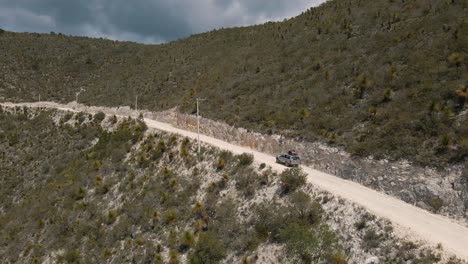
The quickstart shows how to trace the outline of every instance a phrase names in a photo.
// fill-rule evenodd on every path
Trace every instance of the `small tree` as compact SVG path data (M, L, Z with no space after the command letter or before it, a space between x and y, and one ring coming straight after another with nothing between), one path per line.
M117 219L117 211L113 210L109 211L108 210L107 216L106 223L109 225L113 224Z
M94 117L94 121L98 123L102 122L104 120L105 116L106 115L102 112L99 112L95 114Z
M315 233L310 227L294 223L287 226L282 230L280 231L279 238L281 242L285 243L288 255L293 256L299 256L304 263L312 263L312 254L318 251L319 245L320 242Z
M178 264L179 262L179 253L175 250L171 249L169 252L169 264Z
M438 212L444 204L444 202L441 198L437 197L434 197L434 198L430 200L430 204L432 208L433 208L435 212Z
M81 261L81 255L78 249L69 249L61 256L59 258L60 261L63 261L67 263L80 263Z
M181 252L185 252L186 251L194 245L195 241L195 239L191 231L185 231L183 235L181 236L180 241L179 249Z
M451 54L450 55L447 59L449 65L453 66L460 67L464 60L464 58L461 53L456 52Z
M217 263L225 257L226 253L226 249L223 242L215 237L214 233L208 232L206 233L201 233L198 241L195 247L194 252L190 255L188 259L190 264L196 264L207 263L205 264L213 263Z
M372 86L372 82L366 75L362 74L358 76L355 81L356 89L356 96L360 99L362 99L364 97L365 91L371 87Z
M242 153L244 154L242 154L238 156L239 162L239 166L245 167L251 165L253 162L254 158L252 154Z
M291 168L285 170L281 173L280 178L282 185L282 192L283 194L287 194L293 192L305 184L307 175L299 168Z
M93 60L89 57L87 57L85 62L88 66L89 65L93 64Z
M218 160L217 164L216 165L216 170L219 171L223 170L225 166L225 161L224 159L220 157Z

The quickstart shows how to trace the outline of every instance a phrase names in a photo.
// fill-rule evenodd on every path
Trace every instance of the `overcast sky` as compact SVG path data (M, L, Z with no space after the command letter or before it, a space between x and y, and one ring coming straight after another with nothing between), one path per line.
M20 32L53 32L80 36L101 37L118 40L126 40L147 43L158 43L165 42L223 27L242 26L280 20L298 15L310 7L318 5L326 0L0 0L0 28L11 31Z

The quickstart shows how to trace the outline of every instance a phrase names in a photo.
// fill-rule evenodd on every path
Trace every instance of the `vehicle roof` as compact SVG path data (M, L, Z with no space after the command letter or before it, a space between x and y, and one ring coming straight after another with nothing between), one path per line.
M287 158L293 158L291 157L299 158L299 156L295 155L290 155L285 153L285 154L280 155L283 156Z

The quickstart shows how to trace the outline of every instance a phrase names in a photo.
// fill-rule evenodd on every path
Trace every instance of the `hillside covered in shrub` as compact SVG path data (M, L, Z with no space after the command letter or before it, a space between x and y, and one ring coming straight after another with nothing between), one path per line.
M381 263L462 263L455 258L442 258L440 250L400 239L394 234L392 224L383 219L378 219L365 210L306 184L306 175L298 168L288 169L279 174L263 164L255 164L249 154L237 155L204 145L198 157L196 144L188 139L156 131L149 131L141 120L126 118L119 119L99 113L93 115L16 107L0 109L0 262L5 263L272 263L363 263L370 258Z
M322 219L323 211L320 204L298 188L305 184L305 179L297 169L288 173L303 180L279 191L284 201L267 200L257 203L250 203L257 193L276 186L272 180L280 177L264 166L260 171L253 167L251 155L237 156L211 148L204 148L199 161L192 141L162 133L146 133L146 126L140 120L105 118L102 113L94 115L61 113L18 108L0 112L0 153L1 157L0 214L0 260L4 263L41 263L51 261L55 263L180 263L217 263L225 259L245 259L263 243L277 243L287 248L287 260L302 259L307 262L324 261L331 262L344 258L339 237Z
M264 133L278 133L310 141L320 140L343 147L352 154L364 156L371 155L379 158L408 159L427 165L443 166L448 163L463 163L468 154L468 124L466 115L468 92L468 2L464 0L433 1L429 0L400 1L378 0L331 0L292 19L280 22L248 27L216 30L163 45L142 45L134 43L64 36L60 34L21 34L1 31L0 36L0 99L4 101L30 101L38 99L63 102L73 101L80 90L79 101L87 104L112 106L133 105L135 95L139 95L139 108L159 110L177 107L183 112L194 112L194 97L204 97L209 99L201 104L204 116Z

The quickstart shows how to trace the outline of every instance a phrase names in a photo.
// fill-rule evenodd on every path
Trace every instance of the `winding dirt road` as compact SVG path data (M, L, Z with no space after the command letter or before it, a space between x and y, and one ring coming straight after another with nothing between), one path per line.
M423 241L429 244L436 245L440 243L447 252L452 253L463 259L468 261L468 228L461 225L443 216L434 214L406 203L402 201L350 181L345 180L332 175L320 172L308 167L302 166L302 168L308 175L308 182L323 189L335 195L351 201L365 208L377 216L388 219L393 223L398 234ZM236 154L247 153L251 153L257 162L266 164L279 172L283 171L285 168L281 165L275 163L275 157L245 147L237 146L215 138L202 135L200 135L200 140L206 143L219 148L230 151ZM169 124L145 118L144 120L149 128L151 128L176 134L195 139L196 139L198 134L176 128ZM68 111L88 111L94 113L84 108L48 102L39 102L37 103L24 103L20 104L2 103L0 105L9 107L20 106L53 108ZM104 107L100 109L107 114L116 114L112 110L106 111Z

